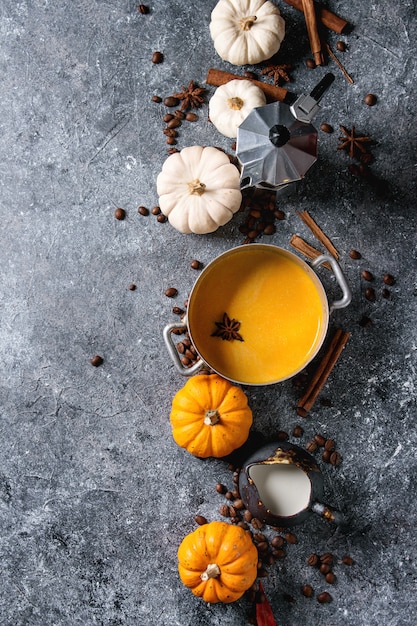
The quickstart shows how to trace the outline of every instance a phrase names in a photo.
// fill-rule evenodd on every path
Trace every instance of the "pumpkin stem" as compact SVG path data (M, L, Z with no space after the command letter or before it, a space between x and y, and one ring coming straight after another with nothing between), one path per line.
M246 31L250 30L253 25L257 19L256 15L252 16L250 16L242 17L239 21L238 23L241 29L241 30Z
M240 110L243 106L244 105L244 101L240 98L238 96L227 99L227 104L231 110Z
M206 411L204 419L204 424L210 426L214 425L219 422L220 418L220 416L219 412L215 409L211 410Z
M203 581L207 581L211 578L216 578L220 575L221 571L218 565L214 563L212 563L207 565L206 571L201 574L200 577Z
M188 182L189 195L201 195L205 192L206 186L205 184L201 182L197 179L192 180L194 181Z

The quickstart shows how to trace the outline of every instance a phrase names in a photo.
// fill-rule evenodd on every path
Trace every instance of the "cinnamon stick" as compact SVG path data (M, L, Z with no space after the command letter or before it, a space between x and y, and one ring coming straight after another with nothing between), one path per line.
M299 235L294 234L290 240L290 245L294 248L299 252L308 258L313 260L322 254L321 252L309 244L303 239ZM331 267L329 263L326 262L321 265L331 271Z
M205 83L217 87L236 79L241 80L248 80L257 86L262 90L269 101L277 101L284 102L288 94L288 90L284 88L242 76L233 74L219 69L209 68Z
M317 17L321 21L324 26L337 33L341 34L346 31L349 27L349 23L332 12L318 4L316 4ZM284 0L287 4L293 7L302 12L303 10L303 4L302 0Z
M349 332L337 329L328 347L323 356L317 369L312 377L304 394L298 403L297 408L307 412L312 408L316 400L338 360L350 336Z
M328 251L335 259L339 259L339 254L337 250L331 241L328 237L318 225L306 209L304 211L297 213L302 220L310 229L313 234L317 239Z
M324 65L324 57L321 48L321 44L319 32L318 32L316 16L314 0L302 0L302 4L310 46L316 65Z
M343 65L333 52L329 44L326 43L326 48L329 55L341 70L343 74L349 83L353 85L354 81L347 71Z

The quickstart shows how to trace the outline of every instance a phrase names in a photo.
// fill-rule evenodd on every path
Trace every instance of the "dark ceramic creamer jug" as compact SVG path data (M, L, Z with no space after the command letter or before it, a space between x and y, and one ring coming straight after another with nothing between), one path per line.
M289 527L301 523L313 512L319 515L326 521L338 524L343 522L341 513L333 509L322 502L324 487L323 476L314 458L307 452L299 446L286 442L278 442L274 441L259 449L247 459L242 468L239 478L239 487L242 500L252 515L268 525L280 527Z

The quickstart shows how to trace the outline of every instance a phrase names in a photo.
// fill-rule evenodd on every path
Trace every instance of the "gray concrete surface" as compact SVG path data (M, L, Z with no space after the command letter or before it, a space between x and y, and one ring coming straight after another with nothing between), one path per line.
M133 0L70 1L3 0L0 9L1 116L0 379L1 416L0 427L0 625L5 626L242 626L252 608L247 598L230 605L206 605L179 582L176 556L179 543L195 526L196 513L217 521L223 499L214 489L218 480L232 487L232 474L225 460L197 460L178 447L171 437L169 414L172 397L185 382L169 361L162 337L163 326L174 319L172 305L182 306L198 274L188 266L194 258L206 264L221 252L241 243L242 214L211 236L181 235L168 224L138 214L137 207L158 204L155 180L167 155L162 118L166 108L151 101L152 95L168 96L192 79L204 86L208 67L240 72L215 55L208 28L213 2L150 1L148 15L140 15ZM287 558L272 565L263 583L279 626L412 626L416 613L416 406L416 234L415 137L416 16L413 2L334 0L325 4L354 26L349 35L325 34L334 51L337 40L345 40L348 50L337 54L355 81L350 85L331 59L326 68L307 69L309 46L302 14L277 0L288 27L279 60L293 64L291 90L307 93L329 69L337 76L314 123L332 123L335 133L319 135L319 159L294 194L280 204L286 215L273 236L260 239L287 248L294 232L316 243L296 213L307 208L339 249L342 267L354 292L351 307L335 313L331 323L352 333L347 347L321 395L308 418L299 418L293 409L302 391L290 382L246 389L254 414L254 432L266 437L301 424L305 434L297 442L305 445L317 431L335 439L344 461L336 468L322 462L328 502L349 514L350 527L336 530L313 517L296 529L298 543L287 546ZM340 123L376 140L370 177L355 176L347 170L351 159L337 147ZM199 112L198 122L181 126L177 146L214 145L231 152L231 143L210 124L207 103ZM310 553L334 552L337 583L331 587L305 562ZM299 592L304 583L332 592L333 602L323 605ZM364 298L363 268L374 273L375 303ZM389 300L380 297L385 271L396 278ZM150 59L156 49L164 53L164 62L155 66ZM368 92L379 97L373 108L362 102ZM163 295L170 285L179 289L175 301ZM125 208L126 220L114 220L115 207ZM89 360L97 353L105 359L96 369ZM347 553L355 562L350 568L338 562ZM334 284L324 271L320 275L331 293ZM373 320L369 329L358 324L365 314ZM360 261L349 258L351 247L362 252ZM207 100L215 90L207 85Z

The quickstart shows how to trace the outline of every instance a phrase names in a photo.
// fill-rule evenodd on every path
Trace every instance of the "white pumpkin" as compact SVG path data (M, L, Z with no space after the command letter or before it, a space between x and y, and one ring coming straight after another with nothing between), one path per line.
M236 79L218 87L209 102L209 116L210 120L219 131L224 135L230 138L235 138L237 135L237 128L254 108L265 105L266 101L265 95L261 89L248 80L244 80Z
M216 50L220 57L234 65L257 64L270 58L278 52L285 34L285 22L281 15L278 7L269 0L220 0L211 12L210 33Z
M240 174L238 168L232 164L225 153L213 147L191 146L169 156L165 161L161 171L157 177L157 191L159 198L159 205L163 214L167 216L172 226L182 233L190 233L203 234L213 232L219 227L227 223L240 208L242 197L240 189Z

